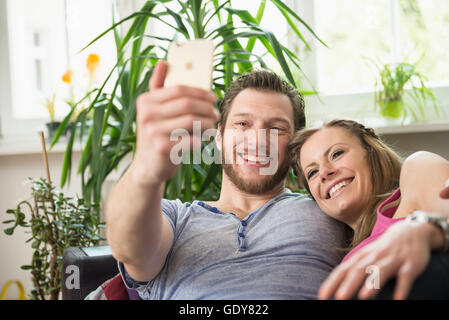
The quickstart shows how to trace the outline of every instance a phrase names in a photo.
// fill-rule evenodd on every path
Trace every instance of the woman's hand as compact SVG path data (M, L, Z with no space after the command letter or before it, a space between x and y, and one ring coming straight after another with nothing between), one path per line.
M367 299L375 297L381 288L393 277L397 278L393 299L406 299L416 278L423 273L429 262L432 249L438 247L444 239L437 227L427 223L408 223L403 220L392 225L381 237L361 249L345 262L336 267L322 285L318 294L319 299L328 299L334 297L338 299L353 299L358 292L358 299Z

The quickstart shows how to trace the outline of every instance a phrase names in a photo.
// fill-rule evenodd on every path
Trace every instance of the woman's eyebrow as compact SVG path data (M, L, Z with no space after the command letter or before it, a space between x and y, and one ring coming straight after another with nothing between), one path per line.
M323 153L324 157L327 157L330 151L334 146L339 145L348 145L345 143L336 143L332 145ZM315 162L313 162L311 163L305 167L304 172L308 167L313 166L318 164Z

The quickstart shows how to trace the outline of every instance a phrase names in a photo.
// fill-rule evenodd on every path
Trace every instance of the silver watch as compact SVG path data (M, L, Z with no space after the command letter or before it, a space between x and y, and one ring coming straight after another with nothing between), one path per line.
M445 239L445 242L443 252L447 251L449 247L449 218L441 215L437 215L428 213L424 211L416 210L406 218L407 223L413 221L420 222L426 222L436 226L442 231Z

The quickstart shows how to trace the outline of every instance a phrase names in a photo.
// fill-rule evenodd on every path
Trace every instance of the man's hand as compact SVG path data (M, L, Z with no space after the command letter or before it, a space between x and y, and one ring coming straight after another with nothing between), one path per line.
M444 199L449 199L449 181L448 179L445 185L445 186L440 193L440 197Z
M179 141L170 141L170 135L176 129L186 129L189 133L192 140L193 120L201 121L201 131L213 128L218 118L215 111L214 103L216 99L215 94L202 89L184 86L175 86L168 88L164 88L164 83L168 68L168 64L164 61L160 61L155 67L150 82L150 92L140 95L137 100L137 131L136 154L131 168L134 181L143 186L157 185L169 179L175 174L177 167L170 159L170 150Z
M337 299L352 299L358 292L358 298L363 299L373 298L384 285L391 279L396 276L397 280L393 299L406 299L416 278L423 273L429 262L432 248L438 245L440 233L436 227L426 223L407 223L401 220L392 226L378 239L362 248L346 261L335 268L320 288L318 295L319 299L328 299L334 296ZM379 276L379 287L375 288L367 282L372 280L367 270L375 266Z

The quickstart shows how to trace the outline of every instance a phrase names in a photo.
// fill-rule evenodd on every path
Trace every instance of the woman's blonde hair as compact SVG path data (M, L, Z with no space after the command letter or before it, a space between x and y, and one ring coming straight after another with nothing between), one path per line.
M334 120L324 124L321 128L311 129L304 129L299 131L293 136L289 145L289 154L292 160L292 165L296 175L298 176L300 187L306 188L310 195L310 190L305 176L300 165L300 155L301 149L305 142L315 133L324 128L336 127L345 129L352 135L357 137L366 151L366 160L371 172L371 177L373 188L372 200L368 203L363 212L361 213L352 237L348 250L353 248L370 235L377 218L376 209L393 191L399 187L399 180L402 161L401 157L396 153L381 140L371 128L367 128L358 122L350 120Z

